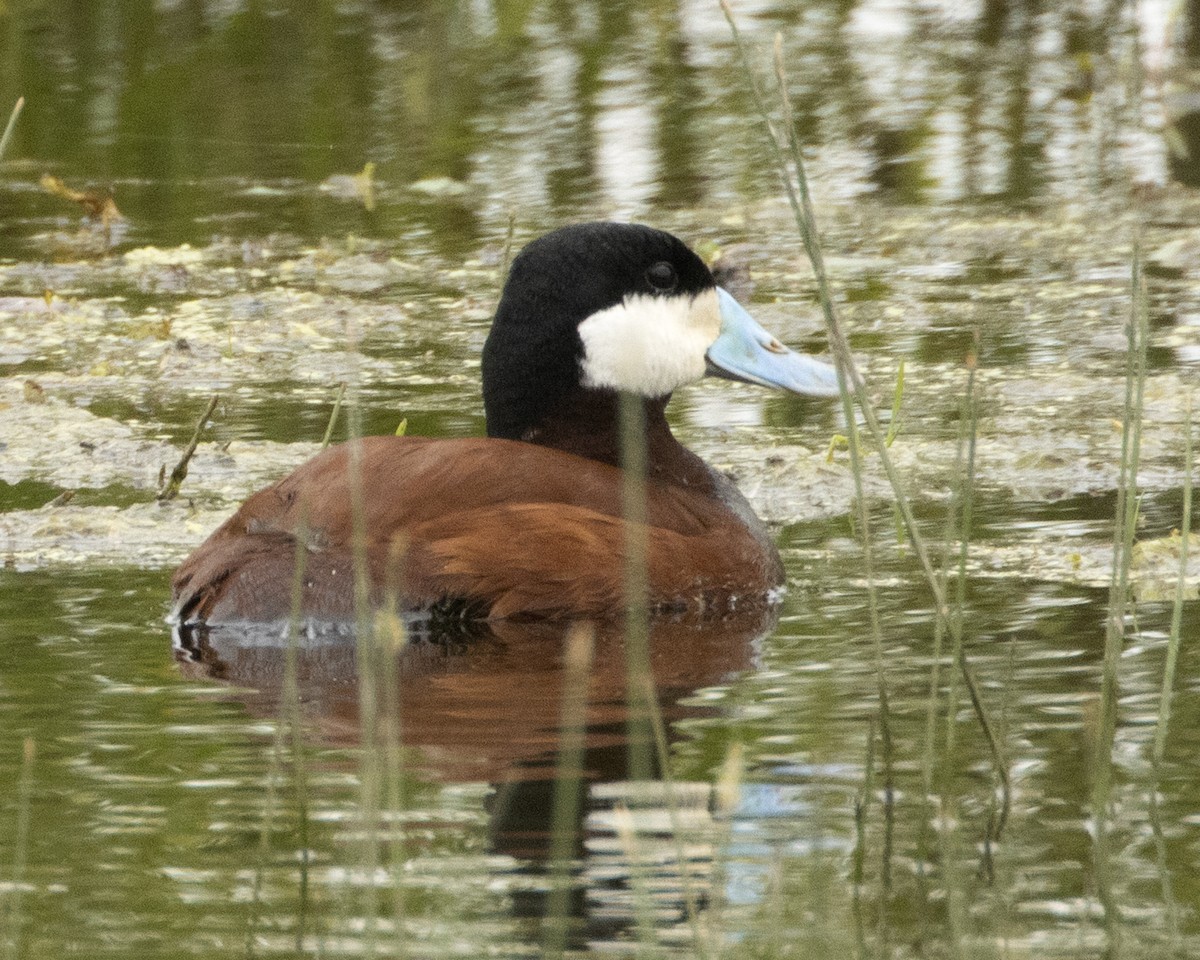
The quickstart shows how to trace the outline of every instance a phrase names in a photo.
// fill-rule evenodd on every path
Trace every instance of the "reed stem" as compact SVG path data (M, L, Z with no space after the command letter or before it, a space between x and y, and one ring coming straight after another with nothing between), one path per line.
M3 134L0 138L0 160L4 156L11 139L18 118L24 106L25 98L22 96L17 100L11 113Z
M1192 431L1192 397L1189 392L1185 402L1185 462L1179 564L1168 643L1153 750L1153 761L1156 771L1160 768L1164 758L1171 715L1181 637L1183 607L1187 586L1190 531L1192 523L1193 446Z
M843 412L847 425L848 443L863 552L863 574L867 584L868 607L879 704L879 723L884 790L884 812L885 837L882 851L881 882L880 942L884 942L887 933L886 918L892 885L891 862L895 795L893 742L881 623L879 614L873 543L870 528L870 509L863 482L864 468L858 425L852 397L847 385L856 375L847 343L844 350L835 352ZM782 36L776 33L774 55L776 76L780 87L784 126L787 130L800 196L799 206L793 206L806 248L818 279L818 291L829 330L841 335L825 273L798 142L782 55ZM876 422L876 438L881 449L888 445ZM870 403L859 377L860 405ZM786 158L782 171L790 187L791 178L787 176Z
M1119 910L1114 896L1111 869L1111 838L1110 807L1112 800L1113 760L1118 702L1119 665L1125 638L1125 617L1129 594L1130 569L1138 515L1137 489L1146 366L1146 352L1149 332L1141 264L1140 241L1135 241L1131 272L1132 304L1127 333L1128 345L1121 453L1114 527L1114 547L1110 584L1098 726L1092 768L1093 858L1097 895L1103 909L1109 956L1116 957L1120 954L1121 936Z
M358 681L359 721L362 737L360 765L360 818L362 834L360 868L369 881L363 886L364 952L369 958L377 953L381 901L379 888L376 882L382 859L381 833L382 829L381 808L383 773L382 751L380 747L380 714L379 703L381 654L376 639L367 551L368 545L362 447L362 412L358 397L358 371L348 382L348 464L351 525L352 570L346 572L353 580L356 657ZM352 329L348 333L353 356L358 356L358 337Z
M255 954L265 872L269 863L276 816L285 742L290 737L300 816L301 869L300 902L295 945L298 953L302 950L305 933L308 889L307 786L301 756L303 744L299 728L299 696L297 674L297 649L302 619L303 586L306 568L308 531L307 514L303 507L295 536L296 543L289 611L284 637L286 644L279 719L274 732L259 834L258 857L254 871L246 929L245 952L248 957Z
M1175 898L1158 797L1170 721L1181 639L1183 603L1187 586L1187 568L1192 517L1193 457L1192 422L1192 396L1189 392L1185 402L1185 458L1183 500L1178 573L1152 755L1153 776L1150 787L1149 816L1154 842L1159 876L1173 956L1183 957L1185 953L1178 905Z
M683 827L679 814L679 807L674 778L670 768L666 725L663 719L651 673L647 672L645 679L644 701L648 708L650 722L667 810L684 899L686 916L692 933L694 956L702 960L710 953L700 925L698 898L693 884L683 839Z
M33 776L33 766L36 754L35 740L27 736L23 744L22 760L17 783L17 805L11 886L6 919L5 960L15 960L22 955L21 938L23 919L21 910L23 889L28 856Z
M564 663L559 754L554 785L551 830L551 886L543 932L543 957L562 957L566 949L571 913L572 874L576 844L576 831L580 816L584 751L585 745L589 678L594 650L595 631L591 625L575 624L569 630L564 641Z
M629 880L633 898L636 933L641 955L659 956L663 953L657 941L653 914L651 907L654 899L650 887L647 866L643 863L632 812L623 804L617 804L612 812L619 842L629 867Z
M974 391L978 334L976 330L975 347L967 359L967 384L960 410L959 433L956 448L951 501L945 517L939 566L939 576L944 591L949 574L951 548L957 536L960 543L959 586L965 583L966 544L969 538L967 530L969 509L966 500L973 488L974 443L977 424ZM943 649L949 624L940 618L935 620L921 766L922 795L928 814L921 818L917 844L920 923L922 931L927 930L929 905L926 871L930 859L928 834L935 814L946 822L945 811L947 800L943 795L940 803L934 801L937 752L937 723L941 693ZM952 673L945 706L947 725L953 730L956 710L956 674ZM952 662L958 663L962 634L960 629L955 637ZM960 621L964 597L960 590L956 612ZM955 955L959 953L957 937L951 939ZM951 751L947 749L946 764L952 767ZM953 893L947 885L946 896L952 899Z
M852 897L852 906L859 960L867 960L867 945L862 893L865 883L867 813L874 790L875 747L876 733L875 722L872 717L869 721L862 779L854 806L855 840L851 861Z
M888 452L886 436L870 401L866 385L858 369L834 309L826 272L815 229L815 221L795 125L790 120L792 113L781 57L777 57L777 72L780 76L780 93L787 119L790 157L795 174L794 184L781 141L776 131L727 0L720 0L757 107L766 126L772 155L784 186L806 251L812 265L832 353L839 372L839 381L844 395L853 395L886 476L893 490L897 507L934 599L936 617L949 618L945 593L936 575L925 540L918 527L903 483ZM984 729L990 746L995 747L998 741L990 730L991 722L982 699L976 696L972 700L978 722ZM1007 790L1008 777L1001 756L993 752L993 763ZM969 664L963 658L959 663L960 670L969 673ZM964 676L968 686L978 689L972 677ZM848 416L848 423L855 423L855 417Z
M334 404L321 444L321 449L324 450L330 445L334 429L340 412L347 387L346 383L342 381L339 385Z
M622 392L619 402L619 422L622 466L621 509L625 524L625 641L627 672L627 727L629 747L629 778L634 781L648 782L654 778L653 735L650 729L654 685L650 666L647 564L648 550L646 520L646 418L642 398Z
M189 464L198 446L204 429L212 415L219 401L219 395L212 395L203 413L197 422L192 436L186 448L157 497L157 501L164 502L172 500L177 496L183 482L187 477Z
M310 862L308 778L301 716L298 665L304 583L306 573L308 532L307 511L303 507L296 535L296 553L292 584L282 691L283 699L283 714L289 729L294 787L296 796L300 866L299 906L295 934L295 948L298 954L303 952L306 933L309 901Z

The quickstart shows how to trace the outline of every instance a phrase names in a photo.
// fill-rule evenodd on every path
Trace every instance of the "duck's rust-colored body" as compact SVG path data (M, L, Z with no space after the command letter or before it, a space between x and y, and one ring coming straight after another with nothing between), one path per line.
M350 477L361 470L363 567L373 605L395 598L404 608L424 608L461 599L489 617L612 617L624 610L628 530L622 517L621 470L611 465L528 443L481 438L451 440L375 437L362 440L356 469L349 444L331 448L278 483L254 495L179 568L173 584L183 619L211 622L286 619L291 608L298 538L305 543L302 610L317 619L355 618L354 497ZM778 556L761 530L752 530L717 491L736 494L729 483L691 455L690 484L673 477L652 477L646 485L646 569L648 600L658 609L726 609L732 603L761 601L783 578Z

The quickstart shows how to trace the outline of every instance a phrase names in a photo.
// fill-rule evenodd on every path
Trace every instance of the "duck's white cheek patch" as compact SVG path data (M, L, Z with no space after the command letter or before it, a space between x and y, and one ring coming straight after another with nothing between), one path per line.
M716 290L707 290L697 295L657 296L638 294L626 297L621 303L591 315L578 327L584 348L582 364L583 384L588 387L617 389L650 397L664 396L683 385L703 378L706 370L705 353L720 334L720 313Z

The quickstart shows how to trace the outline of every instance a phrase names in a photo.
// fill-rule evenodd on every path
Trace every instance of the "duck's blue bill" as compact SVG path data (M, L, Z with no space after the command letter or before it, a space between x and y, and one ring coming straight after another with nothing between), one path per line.
M736 379L816 397L833 397L839 394L838 380L835 368L812 357L792 351L757 323L741 305L724 288L718 288L721 323L720 334L706 353L710 373L732 379Z

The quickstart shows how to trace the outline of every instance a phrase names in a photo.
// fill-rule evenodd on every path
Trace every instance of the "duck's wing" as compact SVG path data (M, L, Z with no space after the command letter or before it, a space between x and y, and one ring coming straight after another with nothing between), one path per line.
M728 607L730 599L745 594L749 583L775 583L773 567L749 538L732 537L720 529L677 530L634 524L587 507L556 503L512 504L417 528L412 549L413 573L406 579L413 591L428 596L480 598L493 618L540 617L611 619L622 615L631 601L642 598L653 607L698 612L714 606ZM644 564L630 564L631 551L644 557ZM404 570L404 557L398 559L398 569Z

